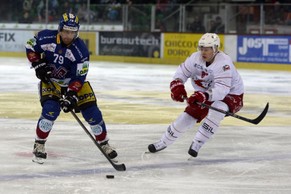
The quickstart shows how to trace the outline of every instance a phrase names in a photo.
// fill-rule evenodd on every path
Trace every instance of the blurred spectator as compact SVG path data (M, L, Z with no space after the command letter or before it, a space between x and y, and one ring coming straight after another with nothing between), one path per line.
M39 22L43 22L43 21L45 18L45 0L40 0L37 6L37 12L38 20Z
M51 0L47 3L49 3L48 6L48 18L49 16L48 20L49 22L53 21L57 19L59 19L59 14L58 16L59 12L58 14L59 3L58 0Z
M156 24L156 29L157 29L161 32L166 32L167 30L165 23L161 20L159 19L157 19Z
M18 22L21 23L28 23L26 24L32 23L32 19L28 11L24 11L24 12L22 16L19 20Z
M223 23L222 24L222 20L220 16L217 16L215 19L215 20L211 27L209 32L212 33L217 33L215 34L224 33L224 29L225 27Z
M93 10L89 10L88 11L87 6L84 2L79 8L77 14L79 18L79 19L84 21L89 22L93 21L94 17L98 14L92 11Z
M204 25L202 24L202 20L197 16L195 16L193 22L189 24L188 23L187 29L192 32L197 33L205 33L206 31Z
M32 10L32 6L33 0L24 0L22 4L22 8L23 12L21 13L23 13L19 19L18 22L21 23L32 23L32 19L30 14Z
M74 4L72 4L67 1L65 1L62 7L62 11L60 12L74 13L75 13Z
M156 17L161 18L163 18L165 15L169 7L168 6L169 0L157 0L156 5Z
M166 11L168 6L169 0L157 0L156 5L156 13L159 14L164 14L162 13Z
M284 14L284 7L280 5L280 2L278 1L273 1L271 6L266 5L266 24L284 24L284 19L285 21Z
M107 14L107 18L112 21L115 21L119 19L120 14L121 4L116 0L110 0L109 7L108 5L107 12L108 10Z
M126 0L125 3L126 4L129 6L131 6L133 4L133 0Z
M24 13L25 11L29 11L28 12L32 10L32 6L33 0L24 0L23 3L23 9Z

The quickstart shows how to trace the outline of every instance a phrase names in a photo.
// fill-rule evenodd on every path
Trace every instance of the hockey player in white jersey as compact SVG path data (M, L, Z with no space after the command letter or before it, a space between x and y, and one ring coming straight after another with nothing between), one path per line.
M238 112L243 106L244 85L241 77L237 71L230 57L219 49L220 45L220 40L217 34L211 33L205 33L200 39L198 43L198 51L193 53L179 66L174 75L173 80L170 84L171 96L174 101L182 102L187 101L187 106L184 111L176 120L172 122L164 133L159 141L148 146L149 151L153 153L160 151L172 144L187 130L196 124L202 122L197 131L190 145L188 152L192 157L197 157L199 150L217 131L221 121L225 118L225 114L207 108L199 105L197 102L204 103L220 109L234 113ZM184 84L190 78L194 89L194 92L188 99Z

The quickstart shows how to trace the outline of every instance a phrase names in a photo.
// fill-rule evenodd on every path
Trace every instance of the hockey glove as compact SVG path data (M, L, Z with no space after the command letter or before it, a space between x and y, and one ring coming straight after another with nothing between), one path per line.
M32 62L32 66L35 70L36 76L38 78L42 81L46 83L49 83L50 81L51 76L52 72L50 67L49 67L45 61L46 60L41 59L40 61L36 62Z
M77 96L77 92L70 90L66 93L66 94L64 98L60 100L61 109L66 113L70 112L71 111L77 107L78 98Z
M196 104L196 102L204 103L205 102L208 100L208 93L204 93L199 91L194 92L190 97L189 97L187 101L190 106Z
M184 98L187 97L187 93L185 89L184 85L182 81L177 79L178 80L174 80L170 83L171 97L174 101L184 102Z

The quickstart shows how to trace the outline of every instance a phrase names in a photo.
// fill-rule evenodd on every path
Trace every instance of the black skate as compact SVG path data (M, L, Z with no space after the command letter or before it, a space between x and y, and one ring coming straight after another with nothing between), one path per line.
M152 153L155 153L164 149L167 147L164 143L164 142L160 140L160 141L153 144L151 144L148 146L148 150Z
M189 148L188 153L190 155L193 157L197 157L198 156L198 152L201 147L202 147L203 143L200 141L196 142L192 142L192 143Z
M35 143L33 148L33 152L34 156L32 160L32 161L36 163L43 164L45 159L47 158L47 153L45 151L45 141L41 140L35 140Z
M108 141L107 141L100 143L101 147L106 154L107 154L110 159L112 159L116 158L118 154L117 153L114 149L114 148L109 145Z

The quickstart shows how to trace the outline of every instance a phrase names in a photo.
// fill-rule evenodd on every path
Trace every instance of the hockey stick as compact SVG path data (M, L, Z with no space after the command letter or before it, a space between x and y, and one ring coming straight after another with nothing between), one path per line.
M205 107L209 109L215 110L215 111L226 114L227 116L231 116L238 119L254 124L256 124L256 125L262 121L266 115L268 111L269 105L269 103L267 103L263 111L262 112L257 118L253 119L246 118L242 116L226 111L223 110L206 104L204 103L197 102L197 104Z
M125 164L121 163L123 164L117 164L112 161L104 151L101 147L100 145L94 138L82 122L76 114L76 113L71 110L72 111L70 111L73 116L82 128L94 143L98 148L101 152L106 158L114 168L118 171L125 171L126 169L126 168ZM51 84L56 91L61 92L59 91L58 91L56 87L52 81L50 81Z
M258 125L256 124L258 124L263 120L267 113L269 108L269 101L266 105L263 111L262 112L257 118L253 119L246 118L242 116L238 115L237 114L226 111L223 110L209 105L204 103L196 102L198 105L203 106L209 109L211 109L224 114L228 116L232 116L233 117L250 123ZM184 101L185 100L189 99L187 97L183 97Z
M99 143L97 143L97 141L93 138L91 134L81 121L76 114L76 113L71 110L72 111L70 111L73 116L77 121L79 124L87 134L90 138L92 140L102 153L107 159L111 164L117 171L125 171L126 169L126 168L125 164L121 163L123 164L117 164L112 161L104 151L101 147Z

